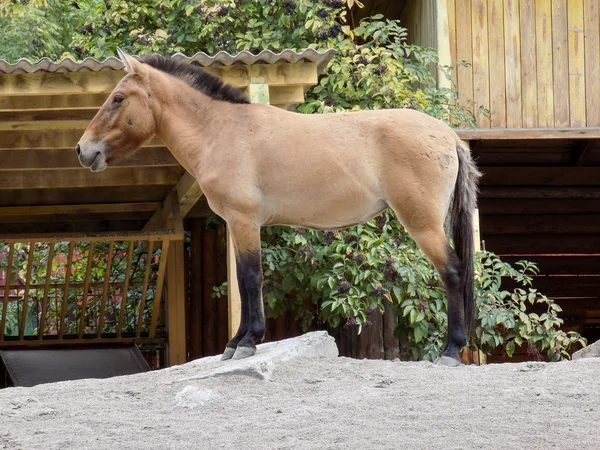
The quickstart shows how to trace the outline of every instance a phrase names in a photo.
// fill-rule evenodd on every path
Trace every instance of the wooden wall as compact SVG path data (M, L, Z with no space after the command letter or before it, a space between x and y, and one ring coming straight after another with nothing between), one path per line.
M600 60L600 23L599 0L447 0L451 59L457 68L457 86L461 100L466 103L474 102L479 128L586 127L600 127L600 79L598 75ZM490 110L491 120L477 111L480 105ZM457 66L462 61L469 63L469 67Z
M407 29L408 35L407 37L408 41L414 44L426 47L437 48L436 10L436 4L435 0L416 1L412 0L408 0L401 12L400 19L401 26Z
M479 208L481 235L487 249L500 255L504 261L511 263L524 259L537 263L541 273L534 280L534 287L557 302L564 310L558 315L566 320L565 325L573 326L591 340L596 338L591 327L600 325L600 195L600 147L595 140L554 139L512 140L471 141L471 149L484 175L480 183ZM516 287L508 282L505 287Z

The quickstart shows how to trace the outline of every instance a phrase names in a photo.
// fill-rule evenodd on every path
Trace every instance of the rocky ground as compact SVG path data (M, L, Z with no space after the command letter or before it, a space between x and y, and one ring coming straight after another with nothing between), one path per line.
M303 337L261 346L257 355L246 360L221 362L216 358L207 358L173 368L149 373L103 380L85 380L0 390L0 449L230 449L473 449L540 449L559 448L600 449L600 358L584 358L569 362L504 364L481 366L439 367L427 362L374 361L339 358L333 340L322 333L311 333Z

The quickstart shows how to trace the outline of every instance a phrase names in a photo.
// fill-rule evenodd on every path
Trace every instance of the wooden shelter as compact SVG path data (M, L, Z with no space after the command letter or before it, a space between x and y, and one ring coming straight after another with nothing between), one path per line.
M22 59L13 65L0 60L0 238L0 261L8 266L8 275L0 276L0 299L2 303L0 330L0 347L65 346L106 343L129 343L167 345L166 364L182 364L187 359L186 340L184 257L184 220L187 215L206 216L209 212L197 183L177 162L159 140L153 140L131 159L100 173L92 173L79 165L73 148L91 119L124 74L121 63L116 57L101 61L90 58L78 62L67 59L57 62L44 59L34 63ZM190 57L178 54L173 57L197 64L231 84L247 91L251 100L290 109L303 102L306 89L316 84L318 74L331 58L333 51L320 52L310 49L299 53L289 50L276 54L266 50L257 55L245 51L233 56L223 52L211 57L202 52ZM230 322L239 320L239 294L234 290L229 297ZM35 262L33 249L40 249L46 260ZM113 277L111 270L118 263L124 268L121 275ZM134 276L141 260L145 265L138 278ZM22 267L14 268L14 261L24 256ZM83 275L76 275L75 264L82 264ZM133 298L131 312L122 306ZM14 331L8 332L10 321L15 321ZM99 269L103 275L100 279L93 279Z

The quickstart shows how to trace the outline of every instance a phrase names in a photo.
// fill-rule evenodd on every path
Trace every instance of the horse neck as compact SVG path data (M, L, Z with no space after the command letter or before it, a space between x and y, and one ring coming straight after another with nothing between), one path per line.
M226 111L232 104L216 101L178 80L174 81L161 76L165 80L158 86L153 86L153 92L159 92L160 112L160 118L156 134L168 148L176 159L187 171L196 176L202 160L206 142L213 141L212 136L218 133L224 121L230 114Z

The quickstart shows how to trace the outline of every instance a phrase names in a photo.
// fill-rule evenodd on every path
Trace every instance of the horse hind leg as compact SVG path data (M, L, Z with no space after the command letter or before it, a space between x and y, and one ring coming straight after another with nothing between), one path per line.
M260 226L254 221L244 216L240 216L228 219L227 221L234 245L237 269L237 275L241 299L241 323L235 336L227 344L221 360L242 359L253 355L256 351L256 344L264 339L265 327L265 320L262 293L262 270L260 248Z
M439 222L438 226L429 226L425 228L418 228L407 226L407 230L419 247L432 263L440 275L447 293L448 301L448 328L446 345L441 355L435 362L441 365L456 366L460 364L459 352L467 343L464 304L464 294L461 283L461 270L460 261L456 253L450 246L440 220L434 220L427 222L422 222L431 224Z

